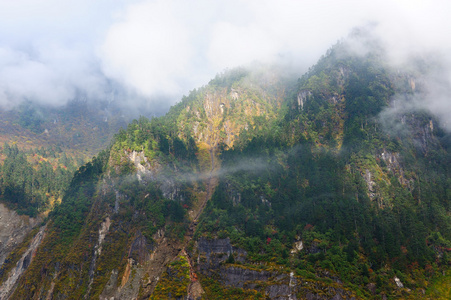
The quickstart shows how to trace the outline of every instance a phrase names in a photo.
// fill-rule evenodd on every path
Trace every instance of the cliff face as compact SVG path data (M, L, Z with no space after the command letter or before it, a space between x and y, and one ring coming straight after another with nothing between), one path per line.
M42 217L32 218L26 216L20 216L14 211L7 208L4 204L0 203L0 276L1 280L0 289L0 299L7 299L10 294L14 291L18 280L23 273L31 264L37 248L42 240L43 236L43 228L36 234L32 233L33 229L42 221Z
M202 237L195 245L193 253L197 263L197 271L201 277L206 289L212 288L206 278L214 278L224 286L230 288L239 288L250 293L249 295L258 293L265 297L273 299L356 299L352 292L346 290L341 281L335 276L326 273L322 275L329 280L329 284L325 285L317 282L313 282L291 272L269 265L255 265L251 268L248 266L253 263L248 258L248 253L244 250L240 248L232 246L229 239L216 239L208 240Z
M37 249L41 243L44 237L45 226L43 226L38 232L31 240L29 245L16 264L12 269L8 270L9 272L4 277L5 279L0 287L0 299L8 299L11 294L17 286L17 281L27 269L32 262L36 253Z
M2 265L7 257L14 249L18 245L22 242L25 236L38 224L42 221L41 218L31 218L27 216L20 216L14 211L7 208L4 204L0 203L0 265Z

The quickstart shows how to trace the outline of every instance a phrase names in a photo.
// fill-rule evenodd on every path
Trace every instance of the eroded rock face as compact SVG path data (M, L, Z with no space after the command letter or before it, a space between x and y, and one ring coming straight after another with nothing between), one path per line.
M155 172L152 172L152 168L153 169L148 161L147 157L145 156L143 152L132 151L128 156L129 160L135 165L136 169L137 170L136 175L139 181L140 181L144 178L142 177L147 177L151 179L155 179ZM159 170L159 166L156 166L155 169Z
M212 253L225 253L230 254L232 251L232 246L231 246L229 238L224 239L220 239L208 240L204 238L200 238L198 244L198 249L199 251L207 254L208 255Z
M308 97L312 95L311 91L305 90L303 90L299 92L297 98L298 103L298 107L302 110L303 110L303 107L306 102Z
M355 299L350 292L340 287L341 283L337 277L333 276L326 271L319 276L334 280L337 286L326 286L322 283L304 279L293 272L288 272L280 270L260 270L259 266L251 267L242 263L251 263L246 260L247 254L244 250L231 245L229 238L221 239L210 239L200 238L196 244L195 249L197 253L197 270L201 275L217 279L219 283L227 287L233 287L251 290L256 290L264 294L269 299L284 299L288 300L303 299ZM228 263L229 256L233 256L235 263Z
M224 284L230 286L236 287L243 288L247 282L260 281L267 281L273 276L271 272L265 271L259 271L237 267L221 267L220 274L221 274L221 278Z
M291 251L290 252L291 254L295 254L303 250L304 248L304 246L302 240L301 241L297 241L295 242L293 247Z
M142 285L146 271L144 265L150 261L152 252L155 248L153 243L149 243L139 230L138 230L128 252L128 262L124 273L120 279L118 276L118 270L114 269L111 273L109 280L100 296L100 300L121 299L137 299L140 288Z
M102 247L105 237L109 230L111 224L111 220L108 216L101 224L99 231L98 230L99 234L98 241L95 247L94 255L92 259L91 265L89 273L90 281L88 287L88 291L86 295L87 298L87 294L88 296L91 289L94 280L94 276L97 258L101 255Z
M7 208L4 204L0 203L0 266L2 265L9 254L13 251L16 246L22 242L24 238L41 220L40 218L31 218L27 216L20 216L14 211Z
M135 238L132 243L129 253L129 258L133 259L135 261L140 264L144 264L146 261L150 260L151 253L152 253L155 247L152 243L148 243L147 239L144 237L140 231L138 231Z
M372 179L373 176L372 176L371 172L367 169L365 169L365 174L363 175L364 179L367 184L368 188L368 196L371 198L369 199L374 199L375 197L375 183Z
M10 295L14 290L17 281L30 264L36 253L38 247L42 241L44 237L44 233L46 226L43 226L40 230L31 241L30 245L27 250L22 256L19 260L16 265L9 273L7 278L0 287L0 299L8 299Z
M100 300L123 299L137 299L138 297L141 282L145 272L143 268L136 265L133 259L129 259L125 272L124 276L122 278L118 278L118 270L113 270L111 274L108 282L99 298ZM117 284L119 280L120 284Z
M384 150L380 156L385 162L389 171L395 171L400 168L399 157L399 153L395 153L387 151L384 148Z
M198 257L197 260L198 261L200 270L207 272L212 268L216 269L231 256L233 256L235 261L240 262L246 262L247 253L245 250L238 248L232 246L229 238L223 239L218 239L208 240L204 238L200 238L197 244Z
M178 200L182 202L185 200L182 194L181 195L180 187L175 180L169 177L161 177L160 180L160 188L164 197L168 199L174 200Z
M267 288L266 291L267 294L270 299L281 299L279 300L285 299L287 300L296 299L296 296L292 295L291 296L291 291L290 286L285 284L280 284L282 285L272 285Z
M144 154L144 152L131 151L133 152L127 154L128 159L133 163L136 169L136 174L138 181L144 184L152 181L156 181L160 184L160 188L165 198L173 200L178 200L183 202L184 198L180 190L179 184L170 176L165 176L160 173L162 169L161 165L154 161L150 162Z
M400 184L406 186L411 190L412 190L414 185L414 180L411 178L409 181L406 177L404 173L404 169L401 162L400 154L398 153L391 152L384 149L380 156L382 160L384 160L388 170L397 177Z
M394 279L395 282L398 288L403 288L404 286L400 279L399 278L395 276Z

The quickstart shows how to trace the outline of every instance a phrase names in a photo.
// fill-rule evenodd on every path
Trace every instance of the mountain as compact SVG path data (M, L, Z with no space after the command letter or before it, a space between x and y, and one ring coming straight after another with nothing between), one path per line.
M103 104L94 102L78 101L73 101L58 108L26 102L11 110L0 110L0 139L2 143L0 153L0 265L7 262L7 258L33 229L43 221L46 216L60 201L71 180L75 171L82 165L87 162L92 155L108 145L113 135L123 124L125 128L126 122L114 104Z
M379 49L358 55L351 52L344 41L334 46L302 77L294 80L280 69L263 67L233 69L219 75L207 85L191 92L162 117L149 119L141 117L116 134L110 146L76 171L61 201L39 228L29 233L5 261L0 269L1 299L327 299L448 298L445 290L450 281L451 221L450 140L440 121L425 110L397 110L393 99L401 98L407 103L427 93L421 68L408 71L394 69L388 65L383 51Z
M86 158L90 158L108 145L112 137L121 127L125 127L127 123L126 114L115 103L95 101L89 102L85 99L77 99L69 102L59 107L54 107L29 101L24 102L12 110L0 110L0 140L1 144L7 143L16 145L21 149L58 147L68 153L78 153Z
M0 119L2 123L0 130L0 140L2 144L2 150L0 154L0 200L20 213L31 216L51 210L53 203L61 198L75 171L96 153L107 146L114 134L121 126L126 127L126 121L119 115L119 111L112 111L112 107L103 107L89 104L85 101L72 101L64 106L57 108L26 102L14 109L8 111L0 110Z

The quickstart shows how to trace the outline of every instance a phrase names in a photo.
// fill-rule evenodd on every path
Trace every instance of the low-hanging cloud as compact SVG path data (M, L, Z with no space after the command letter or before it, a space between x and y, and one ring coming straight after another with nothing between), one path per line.
M103 75L99 73L94 61L85 56L84 50L61 48L57 45L52 46L46 45L46 49L41 53L41 49L37 48L37 57L33 58L29 53L21 51L14 51L11 49L0 48L0 55L1 59L0 64L0 101L5 107L10 107L26 99L39 102L43 104L60 105L71 99L75 98L77 92L81 92L87 97L91 99L98 99L105 96L104 92L108 89L107 81Z
M35 101L42 104L61 105L81 94L90 99L100 99L105 98L107 91L112 89L108 86L108 80L101 71L99 59L94 54L95 45L102 36L101 32L109 27L111 17L101 17L102 11L109 15L109 10L120 6L106 5L105 0L98 3L86 0L74 1L65 1L47 0L41 1L20 0L16 1L1 1L0 18L0 108L10 108L25 100Z
M416 112L426 112L435 116L441 128L445 129L446 131L451 132L451 123L449 117L451 113L451 82L448 69L441 66L433 66L433 64L428 66L428 70L421 74L416 78L411 78L414 89L414 92L400 92L392 97L390 105L385 108L378 116L379 121L387 132L396 136L403 136L409 132L409 128L404 122ZM445 63L447 61L443 58L439 58L441 63ZM415 75L415 69L411 72Z
M260 61L285 64L300 75L311 65L334 43L348 34L353 27L366 25L370 22L377 24L374 31L383 42L394 65L401 65L413 56L437 51L446 57L450 51L451 41L446 38L446 29L451 27L451 19L446 14L450 7L447 1L317 1L275 0L184 1L180 0L92 1L85 0L69 1L40 0L3 1L0 13L0 107L10 107L24 100L31 100L54 105L61 105L81 94L90 99L105 99L115 91L121 91L122 101L135 108L143 106L162 112L190 90L206 83L219 72L225 69ZM440 113L444 100L434 103ZM447 81L451 80L450 72L446 72Z

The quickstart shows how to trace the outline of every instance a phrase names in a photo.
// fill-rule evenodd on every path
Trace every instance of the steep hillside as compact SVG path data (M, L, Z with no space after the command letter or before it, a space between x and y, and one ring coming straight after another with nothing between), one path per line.
M214 175L221 165L216 155L226 142L223 133L227 124L237 132L246 126L248 130L256 126L253 119L259 117L268 120L275 117L276 104L281 102L280 94L271 94L251 80L249 71L239 70L237 79L234 72L217 77L207 86L193 92L179 104L172 108L166 117L149 120L142 118L131 123L126 130L119 131L109 149L100 154L76 173L61 203L50 215L45 236L31 263L17 284L26 287L8 291L12 298L33 298L45 296L79 298L141 297L148 298L152 292L158 293L165 289L158 280L164 273L167 263L174 267L178 266L177 261L188 261L192 275L187 281L194 280L193 262L183 249L191 238L199 216L214 190L217 180ZM7 278L14 263L2 266L3 278ZM230 92L232 83L236 85L242 95L238 99ZM257 103L255 94L260 95L265 93L268 102ZM193 293L200 293L203 289L194 282L191 286ZM190 112L207 116L201 119L190 116ZM230 146L235 138L231 135L229 140Z
M450 155L445 133L436 119L425 111L392 114L391 125L380 121L390 111L392 95L402 95L407 101L422 91L413 74L394 72L382 63L383 53L370 53L360 57L347 54L345 45L337 45L299 80L298 91L283 119L267 132L263 130L250 141L221 154L225 176L221 178L195 234L198 243L192 249L200 259L204 285L213 286L222 285L226 290L237 285L236 276L241 277L239 286L249 291L254 290L275 296L322 297L350 297L349 293L360 298L387 296L413 298L424 295L430 279L449 268L450 260ZM230 247L219 250L203 250L199 243L204 239L231 244L236 250ZM225 290L218 289L210 295L220 296ZM211 259L212 254L223 258ZM287 275L295 273L295 280Z
M0 139L1 143L0 160L0 201L21 214L26 214L31 216L51 210L55 201L59 201L73 176L74 171L102 149L107 147L113 135L125 122L112 107L93 103L89 104L85 101L74 101L58 108L50 107L27 102L21 104L13 110L7 111L0 110Z
M384 62L383 52L377 51L358 56L349 53L343 42L333 48L297 82L284 79L272 70L249 71L245 69L232 70L218 76L207 85L192 92L161 118L135 120L116 135L110 147L76 172L61 202L50 215L44 227L29 234L1 268L2 295L11 299L352 299L408 298L435 297L450 279L441 273L449 271L451 242L450 197L450 148L448 135L434 117L426 112L392 113L393 99L400 94L407 100L424 93L418 73L390 69Z
M17 252L10 253L19 244L31 233L34 227L40 224L45 217L61 199L71 180L75 171L101 149L107 146L113 135L121 125L125 125L124 119L118 115L119 111L110 104L106 105L93 102L89 104L85 101L75 101L57 108L26 102L11 110L7 111L0 110L0 202L2 209L2 216L0 220L0 232L2 240L0 244L1 262L10 254L17 258ZM5 265L12 263L6 260Z

